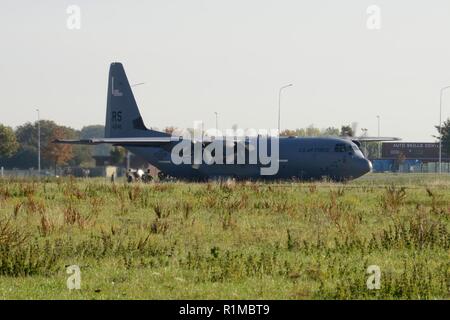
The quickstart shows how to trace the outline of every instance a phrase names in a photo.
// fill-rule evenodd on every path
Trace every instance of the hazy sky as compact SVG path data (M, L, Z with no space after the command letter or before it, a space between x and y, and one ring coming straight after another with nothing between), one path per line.
M146 83L133 89L146 125L154 127L193 127L193 120L203 120L206 127L215 127L215 111L219 112L219 126L223 129L236 124L243 128L277 128L278 87L290 83L295 85L284 91L282 103L282 128L306 127L311 124L323 128L356 121L372 135L377 135L377 115L381 115L381 135L400 136L405 140L432 141L439 118L439 88L450 84L450 0L417 1L395 0L384 1L342 0L287 1L283 0L177 0L125 1L61 0L21 1L0 0L0 91L2 98L0 105L0 123L13 126L36 119L36 106L41 109L41 117L77 128L90 124L104 124L105 117L108 65L114 61L122 61L131 83ZM81 10L81 30L69 30L66 24L68 17L66 10L69 5L78 5ZM371 4L381 8L381 30L369 30L366 25L369 16L366 11ZM444 96L444 118L450 116L450 89Z

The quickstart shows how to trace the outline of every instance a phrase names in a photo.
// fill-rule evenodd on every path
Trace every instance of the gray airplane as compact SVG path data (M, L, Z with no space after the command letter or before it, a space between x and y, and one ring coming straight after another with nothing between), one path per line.
M193 139L188 141L182 137L175 137L167 133L148 129L145 125L140 113L123 67L121 63L112 63L110 67L108 88L105 133L105 138L95 138L84 140L56 140L55 143L81 144L93 145L105 143L123 147L135 154L141 156L158 169L165 175L180 179L200 181L221 178L279 180L288 179L311 180L321 180L326 178L338 181L344 181L357 178L371 171L372 166L370 161L361 153L359 140L336 137L269 137L267 153L271 154L271 139L278 139L279 152L277 170L275 174L261 175L261 168L269 166L258 158L256 163L243 163L219 164L215 163L211 164L203 162L195 164L187 163L175 164L171 156L172 152L178 143L182 142L192 144L201 143L201 149L206 148L212 141L209 137L199 142ZM239 142L244 145L244 157L249 158L251 140L246 138L242 140L234 140L232 148L236 159ZM392 140L396 138L364 138L365 141L377 141Z

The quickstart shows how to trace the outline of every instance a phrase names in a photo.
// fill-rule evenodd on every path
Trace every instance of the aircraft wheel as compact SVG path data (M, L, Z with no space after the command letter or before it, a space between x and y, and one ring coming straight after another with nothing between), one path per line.
M158 175L159 180L162 181L166 180L167 176L165 173L161 172L159 172Z

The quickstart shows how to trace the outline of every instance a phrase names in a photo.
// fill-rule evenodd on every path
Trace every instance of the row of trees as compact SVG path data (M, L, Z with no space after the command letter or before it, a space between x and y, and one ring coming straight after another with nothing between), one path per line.
M50 143L56 139L84 139L94 137L103 137L104 133L104 126L100 125L93 125L84 127L80 130L76 130L69 127L59 125L52 121L46 120L40 120L41 162L41 168L54 168L61 165L80 166L88 167L94 164L92 155L109 155L111 147L107 146L95 146L69 145ZM8 168L17 168L22 169L37 168L38 148L38 122L32 123L29 122L14 129L0 124L0 166Z
M348 136L352 137L355 133L351 125L343 125L340 129L333 127L329 127L324 129L320 129L311 125L306 128L298 128L294 130L287 129L282 131L280 134L282 136L298 136L302 137L315 136Z
M72 145L54 144L50 142L56 139L85 139L104 136L104 125L88 125L79 130L59 125L52 121L46 120L40 120L41 138L41 168L51 168L63 165L89 167L94 165L93 155L109 156L112 164L123 163L125 155L123 148L104 145L94 146ZM0 124L0 166L8 168L18 168L22 169L37 168L38 146L38 122L32 123L28 122L14 129ZM343 125L340 129L333 127L322 129L317 128L312 125L306 128L300 128L293 130L285 130L279 133L283 136L355 136L355 125ZM439 134L434 137L438 139L442 133L442 144L444 149L450 150L450 118L443 123L442 128L435 126ZM369 157L377 156L379 151L378 143L368 143L363 146ZM163 131L170 133L177 129L173 127L168 127Z
M46 120L40 120L41 142L41 168L55 168L63 165L87 167L93 166L94 162L92 156L95 155L111 156L110 160L114 164L122 163L125 156L125 151L121 148L112 148L106 145L98 146L68 145L50 143L56 139L84 139L104 136L104 125L94 125L86 126L79 130L64 126L59 125L52 121ZM22 169L37 168L38 148L38 122L31 123L29 122L14 129L0 124L0 166L8 168L17 168ZM310 127L293 130L284 130L280 135L289 136L315 136L326 135L330 136L337 135L353 135L351 126L343 126L341 130L332 127L322 130L318 129L311 125ZM173 127L168 127L163 130L169 134L178 129Z

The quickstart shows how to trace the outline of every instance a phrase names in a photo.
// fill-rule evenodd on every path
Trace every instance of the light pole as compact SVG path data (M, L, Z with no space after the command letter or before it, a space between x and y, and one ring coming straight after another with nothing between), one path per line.
M378 139L380 136L380 115L377 115L378 129ZM378 142L378 157L381 158L381 142Z
M377 115L378 125L378 137L380 137L380 117L381 116Z
M446 87L441 88L440 93L440 106L439 125L439 174L443 173L442 172L442 103L443 91L449 88L450 88L450 86L446 86Z
M41 175L41 145L40 141L41 137L40 128L40 113L39 109L36 109L37 113L38 121L38 170L39 178Z
M283 89L293 86L293 84L290 84L280 87L279 91L278 100L278 134L280 134L280 123L281 117L280 119L281 113L281 94Z
M144 83L146 82L142 82L140 83L136 83L131 85L130 87L134 87L142 85L146 84Z
M218 112L214 112L215 114L216 128L216 134L218 134Z

